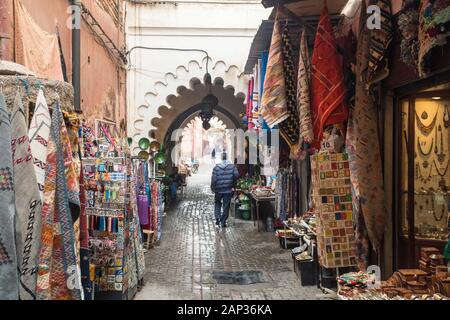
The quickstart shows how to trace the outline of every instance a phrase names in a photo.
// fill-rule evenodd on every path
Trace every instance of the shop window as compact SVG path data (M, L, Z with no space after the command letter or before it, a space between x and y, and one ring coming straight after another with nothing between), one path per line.
M399 148L398 152L399 170L399 204L400 218L398 222L400 237L400 253L406 256L410 266L414 263L421 246L443 246L447 241L449 230L450 192L450 94L449 85L442 85L434 90L428 89L413 95L401 98L399 102L399 110L400 114L398 128L402 130L399 134Z

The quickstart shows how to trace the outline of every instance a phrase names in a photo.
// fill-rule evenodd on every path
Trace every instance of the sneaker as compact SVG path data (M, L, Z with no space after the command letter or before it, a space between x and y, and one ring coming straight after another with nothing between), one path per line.
M218 219L216 219L216 223L215 223L218 227L220 224L220 220Z

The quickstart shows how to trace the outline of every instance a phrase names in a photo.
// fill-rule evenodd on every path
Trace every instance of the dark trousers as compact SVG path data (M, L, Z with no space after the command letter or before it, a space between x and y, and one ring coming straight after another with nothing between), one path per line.
M230 205L232 197L231 193L224 194L216 193L215 196L215 209L214 211L216 220L220 220L220 221L223 225L226 221L229 215Z

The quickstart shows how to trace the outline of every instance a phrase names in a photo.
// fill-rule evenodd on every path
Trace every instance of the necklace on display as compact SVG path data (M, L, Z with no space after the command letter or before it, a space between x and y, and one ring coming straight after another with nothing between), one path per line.
M430 155L433 149L433 147L434 141L432 137L432 139L430 148L428 152L424 152L421 146L420 138L418 137L417 136L417 141L419 152L423 157L426 157ZM422 164L425 169L428 168L429 164L428 160L426 158L422 163Z
M438 168L435 160L434 159L434 164L436 168L436 170L438 174L441 178L439 183L442 190L445 190L446 188L446 181L445 177L446 177L449 166L449 161L447 161L447 163L446 167L444 171L445 172L441 174L441 173Z
M418 116L417 111L416 109L415 114L416 120L418 128L423 135L428 136L432 131L435 126L437 118L437 113L439 112L436 112L434 117L432 121L429 125L424 125L421 121L419 115Z
M448 104L445 104L444 109L444 124L445 128L449 128L450 126L450 112Z
M443 152L443 131L441 125L439 125L438 130L440 133L440 153L437 154L437 156L438 160L441 165L443 164L446 156ZM437 143L436 144L437 146Z
M430 148L428 152L424 152L421 146L420 138L418 136L417 138L418 148L420 153L422 154L420 155L426 156L430 155L433 149L434 139L432 138L431 144Z
M418 172L420 180L426 184L427 183L431 180L432 165L431 167L430 165L430 169L428 174L427 177L424 177L422 174L420 166L418 166Z

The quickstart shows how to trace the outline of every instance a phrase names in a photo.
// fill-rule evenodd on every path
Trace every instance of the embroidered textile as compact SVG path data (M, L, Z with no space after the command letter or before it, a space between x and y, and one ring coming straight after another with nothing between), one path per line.
M81 287L81 282L75 249L75 237L69 205L69 197L68 182L66 175L66 161L70 146L63 147L63 141L67 143L69 139L60 108L58 104L53 112L47 157L47 167L44 194L44 203L42 212L43 224L41 239L42 244L39 257L37 298L41 300L78 300L82 298Z
M348 115L348 110L345 104L346 90L344 80L342 63L341 58L338 52L335 38L327 8L325 5L320 18L316 35L311 67L312 68L311 89L311 108L313 120L314 142L316 148L320 149L320 144L323 134L323 130L325 126L339 123L346 123Z
M264 92L262 98L260 111L263 118L271 128L288 118L289 114L287 109L286 92L286 86L283 65L282 38L279 19L275 19L274 27L273 31L264 83Z
M299 141L298 119L297 100L296 96L297 92L295 77L295 66L293 58L292 47L291 41L289 37L289 31L287 23L283 28L282 37L283 69L284 69L285 85L285 97L288 116L284 121L280 123L281 134L289 146L290 147L296 145Z
M424 77L430 72L429 63L429 56L432 49L438 46L442 46L447 43L447 39L450 35L450 0L422 0L420 5L419 20L419 30L418 34L419 46L418 60L419 64L419 76Z
M349 158L351 178L352 185L362 213L370 240L375 249L379 249L383 236L386 223L386 211L384 205L384 192L380 148L378 136L378 118L375 104L367 89L366 75L369 56L369 38L370 34L367 29L366 24L362 23L363 28L360 33L357 52L356 78L356 87L355 106L352 112L347 133L347 142L346 142ZM360 12L366 12L365 9Z
M11 126L4 95L0 91L0 186L0 300L18 300L19 296L19 280L16 244L14 240L15 236L15 226L14 222L15 218L14 195L12 154L11 147Z
M310 90L310 65L309 56L305 33L304 29L301 36L300 50L298 74L297 93L297 98L299 118L299 125L300 133L301 137L305 143L311 144L314 138L313 131L313 127L311 115Z
M253 128L254 127L253 120L253 116L252 112L253 106L253 91L254 83L254 79L252 76L249 81L247 98L246 109L247 125L249 129Z
M380 20L382 28L370 30L370 41L369 58L367 80L369 84L381 81L388 76L389 72L387 69L387 62L385 58L387 53L387 50L393 38L393 25L390 1L388 0L376 0L372 2L380 9L381 16ZM382 70L383 61L385 66L385 70Z
M40 89L37 98L33 117L31 121L28 134L35 172L39 190L41 201L43 201L43 194L45 175L46 162L48 138L50 131L51 119L47 103L44 96L42 89Z
M42 204L40 196L29 142L26 118L20 92L17 92L11 116L11 127L12 129L11 142L15 196L16 218L16 243L21 285L20 292L20 299L25 300L30 300L35 299L36 275L36 268L37 260L40 244L38 240L41 232L41 214Z
M405 1L401 12L398 19L398 27L402 38L400 46L401 53L400 54L400 58L402 62L415 69L417 69L419 46L418 36L419 16L418 9L420 4L420 0L413 0L411 1Z

